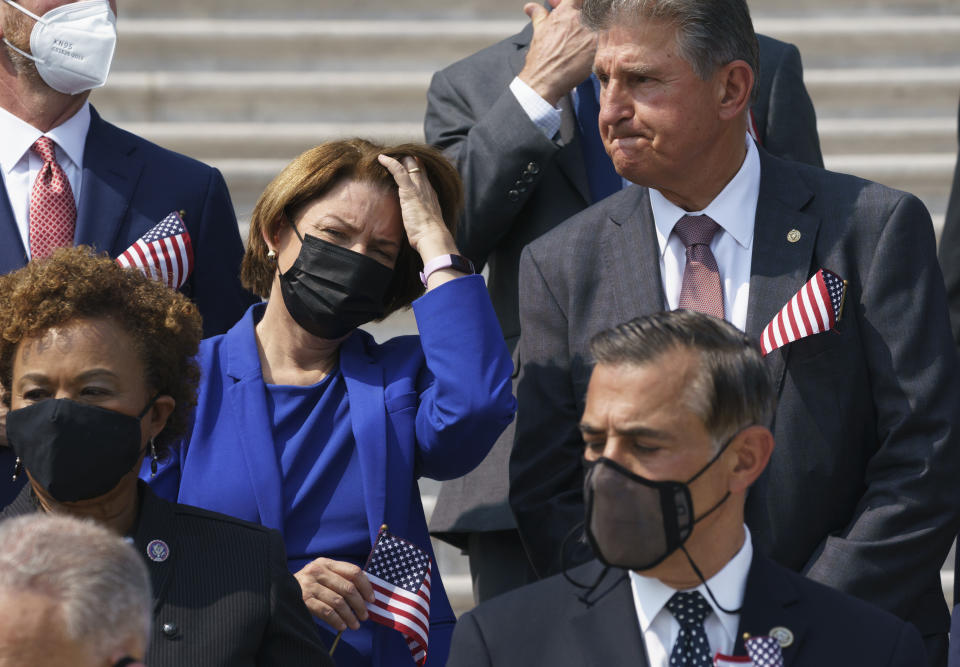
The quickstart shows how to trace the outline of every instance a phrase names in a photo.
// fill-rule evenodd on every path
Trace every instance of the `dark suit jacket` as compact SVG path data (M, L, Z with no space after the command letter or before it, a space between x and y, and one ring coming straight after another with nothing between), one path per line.
M141 482L141 510L132 537L149 570L154 601L154 623L146 663L152 667L180 667L192 665L233 667L271 665L333 666L301 596L299 585L287 569L283 542L278 532L220 514L161 500ZM0 515L0 520L39 511L29 486ZM163 540L169 547L169 558L158 563L146 557L146 547L152 540Z
M761 180L754 236L746 332L755 337L818 268L828 268L850 282L839 329L802 339L765 357L779 395L773 428L777 444L770 465L749 493L746 515L758 552L797 572L870 602L916 624L924 635L943 635L949 623L938 574L958 525L960 458L957 418L960 413L960 369L950 334L942 277L937 264L930 216L917 197L849 176L775 158L761 150ZM583 520L580 418L591 368L587 343L597 331L665 307L654 224L647 189L633 186L604 200L528 246L521 261L521 336L517 437L511 461L511 501L526 549L541 576L559 571L559 544L572 526ZM800 231L798 242L786 241L790 230Z
M91 106L91 120L84 150L81 192L74 240L76 245L87 244L116 257L170 212L181 210L192 241L195 261L194 272L181 290L195 301L202 315L205 337L224 332L238 320L255 298L239 284L239 267L243 252L236 219L227 188L219 171L195 160L160 147L104 121ZM0 186L0 273L8 273L24 266L28 260L5 189Z
M553 667L643 667L649 664L627 573L620 569L608 570L592 592L577 588L560 574L490 600L462 617L455 631L448 667L524 667L541 665ZM924 648L916 629L883 611L801 577L760 556L755 556L749 572L734 655L746 656L742 635L764 636L779 625L793 631L794 643L782 649L785 667L822 667L834 665L873 667L915 667L926 662ZM571 578L589 586L604 572L602 564L595 561L570 571Z
M947 288L948 301L950 309L950 315L954 338L960 346L960 152L959 154L940 243L939 257L942 267ZM958 112L958 137L960 137L960 112Z
M590 198L578 126L568 98L565 102L559 143L547 139L530 120L507 86L523 67L533 30L529 25L522 32L435 73L429 89L425 126L426 141L439 147L454 161L465 183L466 208L458 233L458 247L479 267L489 265L488 289L509 347L513 350L519 337L518 268L522 247L588 206ZM774 154L823 166L813 107L803 83L801 59L795 46L759 35L760 63L758 98L753 110L761 141ZM516 527L507 503L507 464L513 439L512 425L503 435L482 465L467 477L444 483L431 522L431 530L461 546L464 532L511 529ZM507 195L513 189L520 195L513 200Z

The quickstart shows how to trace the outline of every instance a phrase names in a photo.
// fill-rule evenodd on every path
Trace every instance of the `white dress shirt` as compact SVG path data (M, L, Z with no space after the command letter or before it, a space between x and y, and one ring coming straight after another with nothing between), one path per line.
M0 172L25 249L30 253L29 234L29 205L31 192L43 162L39 155L30 149L34 142L42 136L47 136L55 142L56 159L69 181L78 209L82 182L83 154L91 118L89 103L85 103L70 119L46 133L44 133L0 107L0 164Z
M650 667L669 667L670 655L680 632L680 624L666 607L667 602L678 591L656 579L629 572L635 607L646 648ZM733 558L716 574L707 581L707 585L720 604L727 609L738 610L742 606L747 579L753 555L753 550L750 532L744 524L745 538L744 544ZM710 605L711 611L703 621L712 656L718 652L728 655L732 655L739 626L740 614L730 614L719 610L705 587L702 583L693 590L699 591Z
M686 248L677 235L672 233L675 224L685 215L708 215L722 228L713 238L710 247L716 259L723 288L725 319L745 331L751 271L753 236L760 183L760 165L759 154L753 139L748 134L745 139L747 148L746 158L735 176L706 208L697 212L687 212L666 199L659 191L650 188L650 197L660 252L660 267L666 301L671 311L678 307L686 258Z

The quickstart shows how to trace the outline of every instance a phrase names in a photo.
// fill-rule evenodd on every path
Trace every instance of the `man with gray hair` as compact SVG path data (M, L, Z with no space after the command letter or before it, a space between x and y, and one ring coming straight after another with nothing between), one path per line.
M934 665L945 665L949 617L938 577L960 519L960 494L954 491L960 472L960 369L952 340L930 216L918 198L868 181L773 157L747 135L747 110L756 85L757 47L749 11L743 0L585 0L581 12L599 38L594 70L601 84L599 132L619 174L637 184L605 199L527 246L522 256L517 435L511 461L511 501L523 542L541 577L560 570L561 543L584 515L579 419L590 374L589 339L594 332L643 314L686 307L722 317L755 339L813 276L825 268L846 282L846 301L835 331L802 337L765 355L779 398L772 429L779 447L746 501L746 520L758 551L791 570L875 604L919 627ZM583 543L573 559L582 563L592 556ZM803 319L799 307L788 316Z
M589 348L595 361L579 426L585 444L586 534L599 560L491 600L459 619L447 667L578 665L673 667L713 667L716 656L721 665L743 664L746 652L756 664L819 667L828 665L916 667L927 660L918 630L895 616L787 570L757 552L743 516L748 490L763 472L775 448L768 425L774 413L775 393L766 364L749 337L727 322L695 311L663 311L622 324L595 336Z
M0 667L43 665L47 667L107 667L139 664L146 652L150 636L152 600L149 577L143 560L124 539L92 521L41 513L0 521Z

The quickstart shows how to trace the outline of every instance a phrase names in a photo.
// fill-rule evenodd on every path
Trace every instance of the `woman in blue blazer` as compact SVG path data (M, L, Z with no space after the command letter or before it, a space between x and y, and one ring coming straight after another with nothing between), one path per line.
M333 655L338 665L444 665L455 620L437 573L417 485L419 475L445 480L462 475L478 465L516 410L510 380L512 365L481 277L458 255L450 229L463 202L456 170L434 149L412 144L387 149L359 139L327 143L299 156L267 187L254 210L242 276L245 286L270 300L252 307L227 334L203 341L198 358L203 375L192 433L150 482L162 496L260 523L283 532L290 566L302 587L304 598L330 645L340 630L345 631ZM369 621L365 605L374 593L362 569L380 526L386 523L391 533L412 542L431 554L432 574L429 645L424 658L399 632ZM412 303L421 336L397 337L381 345L355 327Z

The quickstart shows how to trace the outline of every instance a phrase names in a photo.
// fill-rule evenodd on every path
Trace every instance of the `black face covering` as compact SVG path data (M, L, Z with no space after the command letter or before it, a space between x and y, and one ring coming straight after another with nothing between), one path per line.
M57 501L68 502L91 499L108 493L136 466L141 450L141 433L140 420L153 404L154 397L137 417L67 399L50 399L7 413L6 432L9 443L31 477Z
M340 338L359 326L384 315L384 296L393 277L393 270L371 258L312 236L303 237L293 228L303 245L292 267L280 275L282 297L289 313L300 326L313 335L326 339Z
M586 506L586 535L596 555L605 565L637 571L647 570L659 564L683 545L692 533L694 524L704 518L720 506L729 496L729 491L712 508L696 518L688 485L698 478L716 461L736 435L723 444L717 453L704 467L686 482L670 481L652 481L634 473L613 461L602 457L588 465L584 483L584 491Z

